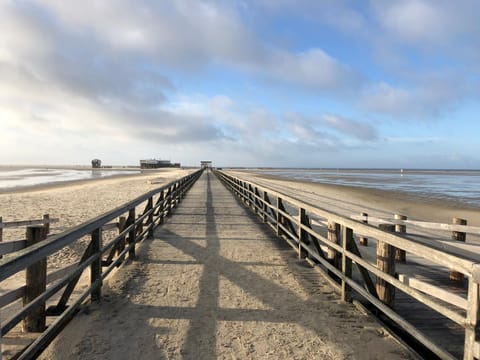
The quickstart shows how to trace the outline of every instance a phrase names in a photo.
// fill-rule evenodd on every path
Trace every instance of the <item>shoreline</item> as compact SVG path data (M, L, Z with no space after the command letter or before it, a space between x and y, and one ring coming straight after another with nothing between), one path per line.
M362 206L381 212L393 214L396 213L409 216L409 218L435 222L450 223L453 217L457 217L467 219L469 225L476 226L480 226L480 218L478 215L480 208L460 201L452 201L428 197L397 190L388 190L363 187L316 182L294 179L279 175L262 174L244 171L239 171L235 173L241 177L256 178L282 185L297 186L303 190L306 190L319 195L325 194L326 197L334 198L339 203L348 203L351 208L358 208Z
M137 174L117 174L96 178L56 181L16 187L6 188L0 188L0 195L8 194L27 193L68 187L78 185L82 185L94 182L101 182L118 179L133 179L137 177L169 173L168 170L157 169L151 170L147 169L141 170L137 170L142 171ZM136 169L117 169L112 168L108 169L96 169L102 171L135 171ZM90 169L73 169L76 170L92 170ZM183 170L181 169L175 168L175 170Z

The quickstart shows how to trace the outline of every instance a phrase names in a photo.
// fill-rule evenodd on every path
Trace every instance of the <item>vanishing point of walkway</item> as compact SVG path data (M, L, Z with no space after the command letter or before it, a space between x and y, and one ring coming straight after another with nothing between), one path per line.
M99 304L92 304L72 321L42 357L69 359L216 359L403 359L411 357L408 351L400 345L370 317L361 313L351 304L342 303L332 290L313 269L298 261L294 252L244 208L213 174L205 172L172 215L156 230L154 238L138 245L137 260L123 265L110 279Z

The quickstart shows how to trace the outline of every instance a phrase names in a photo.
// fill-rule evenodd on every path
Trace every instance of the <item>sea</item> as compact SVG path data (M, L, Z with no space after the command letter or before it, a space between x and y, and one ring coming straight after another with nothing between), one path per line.
M408 193L421 197L446 201L450 201L480 208L480 170L449 170L403 169L248 169L258 173L279 176L290 179L321 183L397 191Z
M118 170L112 169L90 169L53 168L43 167L45 168L26 167L22 168L18 167L0 167L0 191L18 190L22 188L61 182L70 181L94 179L103 178L118 175L139 174L141 170L130 170L122 169Z

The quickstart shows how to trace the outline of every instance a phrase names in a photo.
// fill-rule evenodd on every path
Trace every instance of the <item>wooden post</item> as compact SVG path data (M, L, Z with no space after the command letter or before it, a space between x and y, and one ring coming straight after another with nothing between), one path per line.
M359 240L359 244L363 246L368 246L368 238L363 236L360 236ZM368 224L368 213L361 212L363 213L359 214L365 218L363 220L362 218L362 223L367 224Z
M395 274L395 248L377 238L377 268L389 275L394 276ZM392 308L394 307L395 293L395 287L390 284L381 278L377 276L376 287L377 293L380 300L387 305ZM390 224L379 224L379 228L384 231L393 232L395 231L395 226Z
M26 286L23 298L23 306L27 305L46 290L47 259L44 258L26 268ZM46 321L45 302L42 302L23 319L23 331L28 332L43 332L45 329ZM45 228L42 226L28 226L26 230L26 243L27 247L31 246L46 238Z
M129 231L128 240L127 240L129 244L133 244L132 248L129 251L129 259L134 261L135 257L135 251L136 231L136 226L133 226L131 230ZM127 222L127 226L129 226L135 223L135 208L133 208L129 210L129 218L128 216L129 221Z
M119 233L123 232L127 226L127 220L125 216L121 216L120 218L119 216ZM124 236L119 242L119 244L117 248L117 254L120 254L125 248L125 243L126 241Z
M264 189L263 194L263 211L262 218L264 223L266 223L268 220L267 216L268 208L267 206L268 196L267 192ZM0 221L1 223L1 219L0 217Z
M150 197L148 201L148 211L151 211L150 216L149 214L147 223L149 227L148 234L148 238L150 239L154 237L154 223L153 204L153 197Z
M395 253L395 260L398 262L405 263L406 261L406 251L401 249L396 248ZM406 225L404 224L395 224L395 231L396 233L405 234L406 232ZM407 216L402 215L398 214L394 214L394 219L397 220L407 220Z
M468 291L468 298L466 319L465 330L464 353L464 359L474 360L475 356L475 351L474 351L476 340L476 331L478 323L479 299L479 284L475 282L472 278L469 278Z
M303 242L304 244L307 239L307 233L302 227L302 225L307 225L307 221L306 212L304 208L299 208L298 221L298 255L299 259L304 259L307 255L307 254L306 250L301 246Z
M164 216L165 202L164 190L162 190L160 194L158 202L160 202L161 200L162 203L159 208L159 213L160 217L159 224L162 224L164 220Z
M460 272L452 270L449 273L449 279L456 282L462 283L464 279L464 275ZM461 232L453 231L452 234L452 240L463 242L467 241L466 240L466 234L465 232ZM452 223L456 225L467 225L467 220L459 218L452 218Z
M281 236L282 232L281 228L280 227L282 217L279 210L281 208L281 204L282 202L280 197L278 196L277 195L276 210L276 230L277 236Z
M100 252L102 245L102 228L98 228L92 232L91 236L92 246L92 254L99 254L99 257L91 264L90 269L90 280L92 285L98 282L98 286L94 288L91 293L91 301L99 301L101 297L102 275L102 257Z
M139 236L143 231L143 219L141 222L137 223L136 228L136 236ZM137 220L141 218L141 215L138 215Z
M352 279L352 260L346 256L345 251L351 251L351 244L353 240L353 230L347 227L342 226L342 245L344 252L342 255L342 272L346 278ZM342 280L342 286L341 297L342 301L348 302L351 301L351 287L347 284L345 280Z
M45 232L48 235L50 232L50 221L49 221L50 219L49 214L44 214L43 216Z
M260 196L260 194L257 187L255 187L255 214L259 214L257 213L262 211L260 210L264 208L263 207L261 201L259 200Z
M328 221L328 233L327 237L329 241L336 244L340 244L340 236L341 229L340 224L338 224L332 221ZM328 247L327 254L327 260L333 265L337 268L339 268L339 256L337 252L337 251L332 248Z
M3 240L3 229L4 228L0 227L0 244ZM3 220L1 216L0 217L0 226L3 222ZM0 255L0 259L4 256ZM1 335L0 337L1 339ZM0 353L1 355L1 351Z

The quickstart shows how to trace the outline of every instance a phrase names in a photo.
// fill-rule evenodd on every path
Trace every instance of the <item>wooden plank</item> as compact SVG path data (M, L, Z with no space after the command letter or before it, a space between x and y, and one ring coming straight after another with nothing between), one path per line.
M23 297L25 293L25 290L26 286L22 286L22 287L12 290L0 296L0 308L1 308Z
M369 217L370 221L378 223L404 224L409 224L418 227L433 230L440 230L452 232L454 231L463 232L471 234L480 234L480 227L467 225L452 224L429 222L425 221L409 220L403 220L392 218L387 218ZM353 215L349 218L357 220L361 220L365 217L356 215Z
M116 222L112 222L114 223L108 223L102 226L102 230L105 231L117 230L118 228L118 223Z
M453 305L459 308L466 310L467 308L467 300L464 298L451 292L425 282L405 274L398 274L398 279L406 285L412 288L416 289L425 293L429 295L437 298L445 302Z
M53 218L49 219L27 220L18 221L4 222L0 222L0 228L11 228L27 226L42 225L49 223L59 222L58 221L60 220L57 218Z
M27 243L27 240L14 240L12 241L0 242L0 255L5 255L25 248Z

